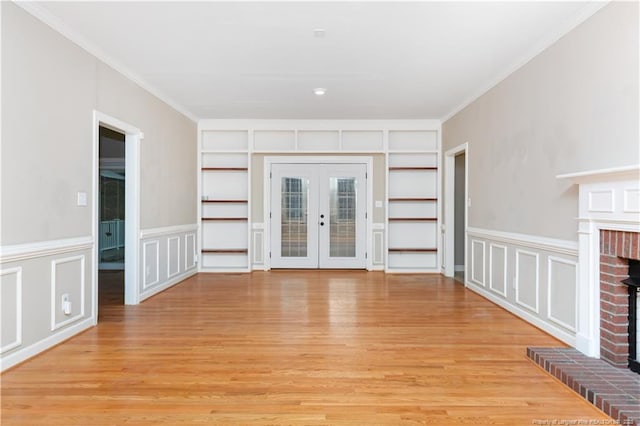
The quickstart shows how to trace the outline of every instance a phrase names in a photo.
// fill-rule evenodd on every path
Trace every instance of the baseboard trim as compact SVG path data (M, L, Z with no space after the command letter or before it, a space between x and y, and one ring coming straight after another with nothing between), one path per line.
M487 290L467 280L464 286L468 289L487 299L545 332L573 347L576 347L576 337L565 331L557 328L524 310L493 294Z
M49 336L31 345L13 352L0 358L0 371L4 372L8 369L29 359L57 345L94 326L95 322L93 317L89 317L74 325L64 329L57 333Z
M198 273L197 268L194 267L186 271L179 275L175 276L161 284L155 285L149 289L144 292L140 293L140 302L141 302L169 288L190 277Z

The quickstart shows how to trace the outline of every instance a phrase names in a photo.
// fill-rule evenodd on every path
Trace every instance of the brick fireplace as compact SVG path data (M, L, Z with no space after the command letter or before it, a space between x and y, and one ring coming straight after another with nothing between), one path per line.
M626 368L628 364L628 357L632 355L636 359L636 354L630 354L629 343L629 297L628 286L621 282L629 276L629 259L640 260L640 234L635 232L619 231L600 229L600 357L616 367Z

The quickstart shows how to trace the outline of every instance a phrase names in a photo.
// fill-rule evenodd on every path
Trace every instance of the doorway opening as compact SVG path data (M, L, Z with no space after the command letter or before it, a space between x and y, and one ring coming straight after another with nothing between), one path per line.
M92 319L97 325L99 313L99 292L108 291L101 301L122 304L138 304L140 299L139 290L139 255L140 207L139 187L140 177L140 142L144 136L140 130L133 126L108 115L94 111L93 118L93 187L92 191L93 253L92 295ZM111 139L119 145L107 146L106 139Z
M455 164L454 187L454 278L461 283L465 284L465 223L466 201L466 172L465 168L466 156L464 152L455 156L454 160Z
M98 242L99 271L98 276L98 295L99 313L103 313L111 305L124 305L125 236L125 191L126 181L125 158L125 134L99 125L99 155Z
M468 210L470 203L468 195L468 143L465 143L445 152L444 159L445 171L444 178L445 194L444 215L445 219L444 236L444 257L443 272L445 276L454 278L466 284L465 278L467 274L467 243L466 232L468 224Z
M267 244L269 268L342 269L369 269L371 262L367 254L371 243L367 231L370 227L367 211L372 189L368 177L371 159L360 162L355 158L348 162L345 156L334 162L329 158L315 157L304 158L299 162L290 160L278 161L277 158L265 158L265 168L268 182L265 186L265 214L270 221Z

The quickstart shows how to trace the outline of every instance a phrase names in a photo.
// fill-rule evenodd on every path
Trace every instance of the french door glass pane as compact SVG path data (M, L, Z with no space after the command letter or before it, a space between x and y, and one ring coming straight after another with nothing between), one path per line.
M356 179L352 177L348 178L330 177L330 222L329 253L329 257L356 257Z
M307 178L283 177L281 183L281 257L306 257L307 253L308 223L307 224L308 210L308 194L309 182Z

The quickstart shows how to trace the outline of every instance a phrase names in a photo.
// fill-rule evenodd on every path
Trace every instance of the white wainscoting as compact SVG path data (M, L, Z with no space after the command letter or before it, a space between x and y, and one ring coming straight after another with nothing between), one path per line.
M51 308L51 332L77 322L85 318L86 295L86 257L84 254L51 260L50 302ZM71 306L70 313L66 315L62 309L62 295L68 295Z
M494 292L501 296L506 298L508 289L507 284L508 280L507 275L507 247L500 244L490 243L489 248L489 288Z
M140 232L141 259L140 294L139 300L142 301L160 292L197 273L196 238L197 224L148 229Z
M575 346L576 341L578 268L577 267L577 242L475 228L468 228L470 269L466 283L467 287L568 344ZM488 271L488 282L485 282L485 271Z
M471 238L471 281L476 284L483 287L485 286L485 251L486 245L485 241L478 240Z
M180 244L181 238L178 236L173 236L168 238L167 243L167 255L168 259L167 266L167 274L168 278L172 278L180 273Z
M373 270L378 271L383 271L385 268L385 249L384 245L385 239L384 223L374 223L372 233L372 262Z
M93 241L91 236L77 238L54 240L0 247L0 305L2 334L0 368L3 371L49 348L94 325L94 315L92 311L92 301ZM66 316L62 310L62 294L68 294L71 305L71 312Z
M159 283L160 279L160 248L159 250L160 243L160 239L154 239L152 240L147 240L142 242L142 261L143 269L142 290L145 290Z
M184 255L185 262L184 271L195 268L197 265L197 258L196 254L197 250L196 237L196 233L192 232L184 235L185 241L185 257Z
M2 304L0 314L1 339L0 348L0 354L15 348L22 344L22 267L14 267L12 268L0 270L0 291Z
M252 223L252 235L251 240L252 244L251 249L251 257L252 255L251 264L253 270L265 270L265 264L264 257L266 252L268 252L268 248L264 246L265 242L264 235L265 237L265 233L264 229L265 225L264 223Z

